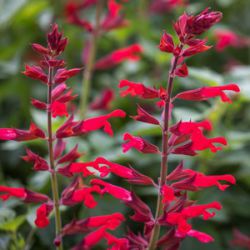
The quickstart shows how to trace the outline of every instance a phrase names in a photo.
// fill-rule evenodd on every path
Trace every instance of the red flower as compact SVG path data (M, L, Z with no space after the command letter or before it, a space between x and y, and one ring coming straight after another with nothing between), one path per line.
M42 110L47 110L47 104L43 102L36 99L32 98L31 103L35 108Z
M87 248L88 249L93 246L97 244L100 240L104 238L108 241L108 245L112 245L116 246L123 247L127 245L126 239L119 239L113 236L106 232L107 229L114 230L125 220L124 216L120 213L112 213L114 214L97 216L86 218L87 219L77 221L75 220L65 226L62 231L62 236L70 234L74 234L88 231L94 228L98 227L98 229L86 235L80 244L73 248L74 250L78 250ZM129 250L124 248L118 248L121 250ZM115 247L111 249L116 249Z
M66 154L60 158L57 162L59 164L61 164L67 162L72 162L79 158L82 154L76 150L78 150L78 145L75 146L75 147Z
M134 148L141 152L146 154L153 153L159 153L159 151L158 147L152 144L140 137L133 136L128 133L125 133L123 137L123 139L129 141L122 145L124 153L131 149L129 148Z
M137 109L137 113L139 114L135 116L131 116L134 120L143 122L151 124L160 125L160 122L155 118L147 112L141 107L138 104Z
M190 237L193 237L199 240L200 242L205 243L209 243L214 241L214 239L209 235L203 232L197 231L192 229L188 231L186 235ZM180 235L179 235L180 238L182 236ZM178 235L177 233L176 236L179 236Z
M0 186L0 199L4 200L2 201L8 200L11 196L22 199L25 199L26 195L25 189L23 188L15 188L3 186Z
M186 64L185 63L183 64L175 70L175 75L179 76L180 77L187 77L188 75L188 69Z
M22 141L26 141L33 140L39 138L45 138L45 136L44 132L33 123L31 123L29 130L25 130L10 128L0 128L0 140L7 140Z
M133 209L134 213L132 216L130 216L131 219L137 222L149 222L154 221L154 219L151 211L147 204L142 201L136 194L132 192L131 195L132 195L132 199L130 201L126 202L126 205Z
M7 200L12 196L20 199L28 203L32 202L36 203L39 202L43 202L48 201L49 198L45 195L39 193L33 192L24 188L16 188L4 186L0 186L0 199L4 200L3 201Z
M112 101L114 98L114 91L111 89L106 89L100 94L102 95L94 99L94 101L90 103L90 108L93 110L106 110L110 108L110 105Z
M119 14L122 7L122 5L117 3L115 0L109 0L108 3L108 12L101 24L102 29L106 30L110 30L112 29L121 27L127 25L128 22L122 17L124 16Z
M167 185L163 185L161 191L162 195L163 199L162 197L162 202L163 204L173 201L175 198L174 192L173 188Z
M100 194L102 193L100 188L98 185L94 185L90 187L84 187L80 189L74 191L74 192L72 196L72 200L75 202L84 202L84 205L89 208L94 208L97 204L97 203L94 199L92 192L95 192Z
M238 47L249 46L250 42L248 38L245 38L238 35L232 31L228 30L218 29L217 28L214 32L215 39L217 43L216 44L216 50L218 51L222 51L226 48L230 46L233 47Z
M79 162L75 162L70 164L69 171L72 173L82 173L83 176L86 177L90 176L94 174L93 169L94 169L98 170L98 166L95 161L91 161L93 162L85 162L83 163Z
M114 213L112 214L95 216L89 217L85 219L79 220L73 220L69 223L64 226L62 230L62 236L80 233L88 231L92 229L92 228L103 227L103 226L107 229L112 230L116 229L125 219L123 215L120 213Z
M182 56L187 57L192 56L198 53L204 52L211 48L211 46L207 46L206 44L206 40L201 40L197 43L196 43L183 51Z
M148 87L145 86L141 83L137 83L126 80L121 80L118 87L120 88L129 87L125 90L121 90L120 95L123 97L129 95L134 96L138 96L142 98L147 99L158 98L159 96L159 91L155 89Z
M70 23L81 27L89 32L91 32L93 31L93 27L91 23L84 19L80 19L77 12L78 12L78 10L87 8L88 7L93 4L95 4L96 1L86 1L85 0L86 4L84 3L81 5L77 5L71 2L69 2L66 6L66 14L68 22Z
M48 78L44 71L43 71L41 67L37 66L32 66L26 65L25 67L25 71L23 72L22 73L26 75L26 76L36 80L39 80L47 84L48 82Z
M68 115L66 104L61 102L55 101L51 104L51 107L52 117L56 118L58 116L64 116L68 117L69 113Z
M136 61L140 59L140 54L142 53L143 49L139 44L134 44L127 47L113 51L113 52L98 60L97 61L95 65L95 69L97 69L102 70L111 68L117 65L126 60L129 60Z
M32 150L26 149L26 151L27 155L22 157L23 160L27 162L30 162L34 164L33 169L36 171L45 171L49 169L49 166L47 162L43 158L36 154L31 151Z
M183 122L181 121L170 128L170 131L176 135L180 136L181 135L189 135L194 133L198 131L202 128L206 130L211 130L212 128L212 124L207 120L203 120L205 121L197 122L193 122L191 121L187 122Z
M101 177L103 177L107 176L110 172L114 174L123 178L129 179L134 178L134 175L133 170L122 165L112 162L109 161L103 157L99 157L95 160L95 164L99 165L98 166L98 170L101 174Z
M195 187L201 188L205 188L213 186L217 186L221 191L223 191L230 186L227 184L221 184L220 181L225 181L231 184L235 184L236 182L234 176L228 174L222 175L215 175L207 176L202 173L189 169L182 171L187 174L195 176L193 183L191 185Z
M101 116L84 120L81 125L80 130L82 133L86 133L88 132L97 130L103 128L105 132L111 136L113 136L113 131L110 122L107 120L114 117L120 117L122 118L126 116L126 114L123 110L117 109L106 115Z
M98 185L103 186L103 189L101 191L102 194L107 193L108 193L114 197L121 200L125 202L132 200L131 193L131 192L125 189L108 183L103 181L104 180L96 179L92 179L91 182L92 185Z
M201 34L220 21L222 17L222 13L217 11L210 11L209 8L207 8L204 10L199 14L195 16L189 16L187 22L186 28L186 32L189 34L199 35Z
M50 50L53 51L53 55L56 56L63 52L67 44L67 38L63 37L63 34L58 31L58 26L57 24L53 24L52 29L50 33L48 33L47 37L48 45Z
M53 210L53 206L50 202L50 204L46 203L44 204L43 204L38 208L36 212L36 216L35 223L37 227L42 228L47 227L49 225L49 221L48 217L52 210Z
M164 32L161 38L159 47L161 51L169 53L172 53L174 50L174 44L173 39L171 35L165 32Z
M68 79L74 76L80 72L82 70L79 68L74 68L69 70L63 69L58 69L55 75L54 80L56 84L59 84L64 82Z
M32 46L33 50L40 54L44 55L46 56L50 54L50 52L48 48L46 48L43 46L39 44L35 43L33 43Z
M196 132L191 135L192 145L192 147L191 147L194 151L199 150L204 150L208 148L212 151L210 152L215 152L222 149L221 147L217 147L213 144L216 143L224 145L227 145L227 142L225 138L223 137L207 138L203 135L201 131L200 132Z
M197 217L202 215L204 220L206 220L210 218L215 216L214 212L211 213L206 210L208 209L212 209L221 210L222 207L221 207L220 203L216 202L213 202L208 204L202 205L194 205L186 207L180 212L171 212L167 214L166 221L171 225L177 225L177 232L184 235L188 233L191 229L191 225L188 224L186 220Z
M108 249L110 250L129 250L129 243L128 239L124 238L118 238L106 232L104 236L107 241L108 246L110 246L112 247Z
M238 92L240 91L239 87L235 84L228 84L228 85L212 87L204 87L192 90L182 92L176 95L175 98L194 101L202 101L207 100L214 97L220 96L220 97L223 102L227 102L231 103L232 102L230 98L223 92L227 90Z

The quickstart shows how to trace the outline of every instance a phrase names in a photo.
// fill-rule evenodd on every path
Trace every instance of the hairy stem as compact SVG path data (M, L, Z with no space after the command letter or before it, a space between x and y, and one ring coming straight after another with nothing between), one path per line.
M167 94L165 100L165 104L163 112L163 116L162 139L162 144L161 165L159 187L157 201L157 205L155 215L155 224L151 234L150 242L149 243L148 250L152 250L156 249L160 233L160 225L157 221L159 218L163 213L163 207L161 191L162 186L166 183L166 177L168 173L168 148L169 130L169 126L171 118L171 97L173 86L174 77L175 77L174 73L178 62L179 56L175 56L168 77L168 81L166 90ZM180 49L184 48L181 44Z
M92 78L94 67L96 55L98 36L99 38L99 33L101 16L104 5L104 1L103 0L99 0L97 3L96 10L96 18L95 16L96 22L96 26L91 36L89 53L85 67L83 74L83 78L82 85L80 103L80 115L82 119L85 117L87 111L88 101L90 93L90 90Z
M51 185L53 197L54 207L55 213L55 217L56 235L58 235L61 231L62 226L61 223L61 218L59 206L60 206L59 201L58 183L55 168L53 150L53 143L52 122L52 116L50 108L47 113L48 131L48 149L50 166L51 178ZM53 74L53 68L49 67L49 71L48 75L49 79L48 85L47 104L50 106L52 102L52 94ZM61 245L56 248L58 250L63 250L63 246L61 242Z

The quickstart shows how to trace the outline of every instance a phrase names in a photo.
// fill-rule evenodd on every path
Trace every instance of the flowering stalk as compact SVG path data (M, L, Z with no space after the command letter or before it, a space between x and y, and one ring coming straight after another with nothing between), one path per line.
M95 19L96 21L96 26L94 30L91 35L89 52L83 73L83 77L81 94L80 103L80 113L82 118L84 118L87 110L89 95L91 84L92 76L94 68L96 55L97 44L98 38L100 34L100 26L101 16L103 9L104 5L104 1L103 0L99 0L98 2L97 0L96 13Z
M58 235L61 231L62 225L61 220L61 216L59 207L60 207L59 197L58 184L57 175L55 169L55 165L53 151L53 143L54 137L52 131L52 113L50 108L47 113L47 120L48 126L47 124L48 132L48 150L50 166L51 180L51 186L55 211L55 217L56 235ZM53 75L54 70L53 67L49 66L48 73L48 84L47 103L48 107L52 107L52 90L54 74ZM63 244L62 244L56 248L59 250L63 250ZM52 61L55 58L51 58Z
M85 115L86 115L90 93L90 88L94 70L103 70L112 68L125 60L139 60L139 55L142 51L142 47L138 44L134 44L128 47L116 50L100 59L96 59L97 42L101 36L111 30L125 26L129 23L120 12L122 8L122 4L117 2L116 0L110 0L106 1L102 0L98 1L93 1L83 0L82 3L77 4L70 1L66 6L67 18L69 22L82 28L88 32L91 38L85 42L86 46L83 50L82 57L84 67L82 87L80 103L80 113L83 119ZM79 11L88 10L92 5L96 5L95 24L93 24L87 20L79 17ZM97 99L101 100L100 104L96 105L96 101L94 99L94 109L105 109L112 100L114 91L110 90L111 94L109 99L105 97L106 92L104 91L103 97ZM103 10L107 2L107 12L102 19ZM92 110L92 105L89 106Z
M166 90L165 101L164 99L165 105L163 111L163 116L162 139L162 144L161 163L161 167L159 185L159 190L157 200L157 204L155 216L155 220L159 220L157 219L162 215L163 211L163 204L162 199L163 199L161 191L163 186L166 182L166 177L168 172L168 168L167 164L168 160L168 149L169 131L169 127L171 115L171 97L176 68L179 57L179 55L175 55L174 58L172 66L169 73L167 86ZM152 231L148 249L152 250L156 248L156 244L159 237L160 229L160 225L156 223ZM180 48L180 55L183 47L182 43L179 48Z
M208 9L206 9L196 16L188 15L184 13L173 26L180 42L176 46L171 35L165 32L162 36L159 47L161 51L172 54L173 56L169 73L167 87L158 89L148 87L141 83L137 83L126 80L120 80L119 88L126 88L121 91L121 96L131 95L132 96L137 96L143 99L159 99L156 106L163 107L162 118L161 122L141 107L137 108L137 115L132 117L134 120L162 127L162 148L160 152L157 146L150 143L140 137L136 137L127 133L124 136L124 140L130 140L123 145L123 153L133 147L142 153L148 153L161 154L161 162L160 177L157 185L152 182L150 183L157 188L158 194L156 210L154 219L148 206L140 200L134 195L132 197L134 204L127 203L136 213L130 218L135 221L144 223L144 227L143 234L135 234L131 233L127 236L130 241L131 247L150 250L158 249L171 250L178 250L183 239L188 236L197 238L200 242L209 243L214 239L208 234L194 230L188 222L189 219L202 216L204 220L214 217L215 213L208 210L213 209L219 210L222 208L219 202L215 201L208 204L195 205L195 201L188 200L187 191L195 191L213 186L217 186L222 192L231 184L235 184L235 179L232 175L212 176L206 176L202 173L189 169L185 169L182 161L172 172L168 173L168 156L171 154L178 154L194 156L201 150L209 149L214 153L223 148L216 144L227 145L227 140L223 137L207 138L203 131L212 129L211 123L207 120L196 122L189 121L189 122L182 121L170 126L171 122L171 112L174 107L174 100L179 99L194 101L204 101L214 97L219 96L223 102L231 102L231 98L223 91L230 90L239 93L239 87L235 84L228 84L223 86L209 87L204 87L179 93L173 97L171 96L175 77L188 77L188 70L185 59L196 54L203 52L211 47L206 45L206 41L195 37L203 33L220 20L222 16L220 12L212 12ZM165 231L159 240L161 227ZM229 183L225 185L219 182L223 180Z

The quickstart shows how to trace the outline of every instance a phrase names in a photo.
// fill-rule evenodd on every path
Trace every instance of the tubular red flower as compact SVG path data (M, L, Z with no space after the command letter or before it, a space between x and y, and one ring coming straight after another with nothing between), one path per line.
M74 191L73 195L72 196L72 200L75 202L84 202L84 205L89 208L94 208L97 204L97 203L94 199L93 195L91 194L94 192L101 194L102 194L100 187L98 185L94 185L90 187L84 187L80 189Z
M103 186L103 189L101 191L102 194L107 193L108 193L114 197L121 200L125 202L130 201L132 200L131 193L131 192L125 189L108 183L103 181L104 180L96 179L92 179L91 182L92 185L98 185Z
M183 57L187 57L195 55L195 54L204 52L211 48L213 46L207 46L206 44L206 40L200 40L199 42L194 45L191 46L183 51L182 55Z
M49 49L39 44L35 43L33 43L32 46L33 50L40 54L45 55L45 56L49 55L50 52Z
M154 219L152 213L150 209L136 194L132 192L131 195L132 195L132 199L131 200L126 202L125 204L128 206L133 209L134 213L132 216L130 216L131 219L137 222L149 222L154 221Z
M92 161L93 162L85 162L83 163L79 162L71 163L70 165L70 169L69 169L71 173L82 173L83 176L86 177L90 176L94 174L93 169L92 171L88 169L90 167L98 170L98 164L97 166L96 162Z
M93 31L93 27L91 23L84 19L80 19L77 12L78 12L78 10L87 8L88 7L93 4L95 4L96 1L92 1L93 3L80 6L79 4L79 6L71 2L69 2L66 6L66 13L67 21L72 24L79 26L86 30L86 31L91 32Z
M175 98L194 101L202 101L207 100L214 97L220 96L222 102L227 102L231 103L232 102L230 98L223 92L227 90L230 91L239 92L240 90L237 84L228 84L228 85L212 87L204 87L192 90L182 92L176 95Z
M204 10L199 14L195 16L189 16L187 22L186 28L186 32L189 34L199 35L201 34L220 21L222 17L222 13L217 11L210 11L209 8L207 8Z
M217 151L222 149L222 147L218 147L214 145L215 143L218 144L227 145L227 142L225 138L223 137L207 138L199 131L200 132L196 132L191 135L192 145L192 149L195 151L200 150L204 150L209 148L211 151L212 152L217 152Z
M180 77L187 77L188 75L188 69L186 64L185 63L183 64L178 68L175 70L175 75L179 76Z
M134 120L143 122L151 124L160 125L160 122L154 117L147 112L141 107L138 104L137 109L137 114L139 115L133 116L130 117L134 119Z
M106 232L104 236L107 241L108 246L111 246L110 250L129 250L129 243L128 239L124 238L118 238Z
M124 140L129 141L122 145L123 151L124 153L131 149L132 148L134 148L139 151L146 154L153 153L158 153L160 152L157 146L156 146L152 144L140 137L133 136L128 133L125 133L123 137Z
M67 162L72 162L79 158L82 154L76 150L78 150L78 145L74 145L76 146L70 151L59 159L58 162L60 164Z
M187 233L187 236L196 238L197 239L201 242L204 243L209 243L214 241L214 240L210 235L206 234L206 233L191 229L191 231L190 229Z
M45 195L39 193L33 192L27 189L23 188L17 188L4 186L0 186L0 199L2 199L4 201L8 200L11 196L18 198L28 203L32 202L36 203L39 202L43 202L48 201L49 198Z
M74 76L80 72L82 70L79 68L75 68L68 70L67 70L63 68L64 69L58 69L55 75L54 80L56 84L59 84L64 82L68 79Z
M181 121L174 125L170 128L171 133L175 133L174 134L179 136L185 134L185 135L192 134L198 131L202 128L209 131L212 129L212 125L210 121L206 120L199 122L194 122L190 121L188 122L183 122Z
M26 197L26 193L24 188L15 188L4 186L0 186L0 199L4 200L3 201L7 200L12 196L17 198L24 199Z
M222 207L221 207L220 203L216 202L211 202L211 203L203 205L195 205L186 207L180 212L171 212L167 214L166 221L168 223L171 225L177 225L177 232L184 235L188 233L191 229L192 227L187 222L187 220L192 218L197 217L202 215L204 220L206 220L210 218L215 216L214 212L211 213L206 210L208 209L212 209L221 210Z
M66 104L58 101L54 101L51 105L50 109L51 109L53 119L54 118L56 118L58 116L64 116L68 117L69 115L67 111L67 109Z
M50 223L48 217L51 212L53 209L53 205L51 204L46 203L44 204L43 204L38 208L36 212L36 216L35 223L37 227L42 228L47 227L49 224Z
M119 117L123 118L127 115L126 114L123 110L117 109L106 115L101 116L84 120L81 125L80 131L83 133L85 133L97 130L103 128L106 133L111 136L113 136L113 131L110 122L107 120L114 117Z
M131 169L116 163L108 161L108 160L103 157L98 157L95 161L96 164L98 164L98 170L101 174L101 177L104 177L110 173L110 172L114 174L123 178L130 179L134 177L133 170ZM102 166L105 165L107 166Z
M47 104L36 99L32 98L31 103L35 108L42 110L47 110Z
M102 29L106 30L110 30L116 28L122 27L127 25L128 24L127 20L124 19L123 15L120 15L120 11L122 7L122 5L117 3L115 0L109 0L108 3L108 12L101 24Z
M27 162L30 162L34 164L33 169L36 171L45 171L49 169L48 163L43 158L36 154L31 151L32 150L26 149L26 151L27 155L22 157L23 160Z
M45 83L46 85L48 82L48 78L44 71L43 71L41 67L37 66L32 66L26 65L25 67L25 71L23 72L22 73L28 77L33 78L31 79L39 80Z
M159 49L164 52L171 53L174 51L174 44L172 36L164 31L164 32L161 38L160 42Z
M33 140L39 138L45 138L45 133L33 123L31 123L29 130L25 130L10 128L0 128L0 140L7 140L22 141L26 141Z
M142 53L143 49L139 44L134 44L125 48L119 49L115 51L96 61L95 68L95 69L102 70L111 68L117 65L126 60L129 60L136 61L140 59L140 54Z
M110 107L110 105L114 98L114 91L111 89L106 89L100 94L102 95L94 99L94 101L90 103L90 108L93 110L108 110Z
M167 185L163 185L161 191L162 195L163 199L162 197L162 202L163 204L173 201L175 198L174 189L171 187Z
M136 96L146 99L158 98L159 96L159 91L155 89L148 87L145 86L141 83L137 83L126 80L121 80L118 87L120 88L129 87L125 90L121 90L120 95L123 97L127 95Z
M227 184L221 184L220 181L225 181L231 184L235 184L236 182L234 176L228 174L222 175L213 175L207 176L202 173L189 169L183 171L184 173L195 176L194 182L190 185L200 188L205 188L213 186L217 186L221 191L226 191L224 190L230 186Z

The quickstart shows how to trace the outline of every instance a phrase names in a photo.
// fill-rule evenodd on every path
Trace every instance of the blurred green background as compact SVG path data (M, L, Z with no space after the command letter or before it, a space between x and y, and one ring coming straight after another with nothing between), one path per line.
M183 243L181 250L215 249L220 250L241 249L230 245L233 228L237 228L250 236L250 83L250 48L245 46L240 48L229 47L218 53L214 48L187 61L190 71L187 79L177 79L174 92L204 86L214 86L234 82L238 83L241 89L241 95L236 97L231 105L223 103L218 99L207 102L188 103L178 102L174 111L174 121L183 120L198 120L208 118L214 123L214 129L209 136L225 136L230 144L223 151L213 154L207 151L201 153L196 157L175 156L170 158L170 167L176 166L181 159L185 159L185 166L210 174L235 174L238 183L224 192L212 188L192 194L190 198L199 200L199 203L207 203L216 200L220 201L224 208L216 217L209 221L193 220L194 229L209 233L215 238L215 242L207 245L199 243L194 239L186 239ZM64 6L67 1L45 0L0 0L0 127L26 128L33 119L39 126L44 127L44 114L33 109L30 105L31 96L44 101L46 94L46 87L21 75L25 64L37 62L37 56L30 46L34 41L45 45L45 36L50 24L56 21L69 39L69 44L64 55L68 67L82 67L81 54L88 34L80 28L68 23L65 16ZM94 72L91 91L91 100L102 90L109 87L115 90L116 96L111 109L122 108L130 115L136 115L136 102L149 107L152 103L133 98L120 98L117 86L120 79L127 79L155 86L166 83L170 60L170 55L160 52L157 47L163 30L173 33L171 25L184 10L195 14L210 5L212 9L222 11L224 16L222 22L205 34L209 44L215 45L214 29L219 28L228 29L243 37L250 37L250 0L224 0L190 1L186 7L177 7L162 13L148 11L152 0L135 0L124 3L123 11L130 23L127 27L109 32L101 37L98 42L97 59L113 50L138 42L144 47L142 59L137 62L125 62L110 70ZM160 145L161 134L159 129L146 124L135 122L128 117L123 121L119 120L113 122L115 134L113 139L100 132L91 133L85 138L68 139L68 149L78 142L80 150L85 152L84 160L91 160L100 155L126 165L130 164L140 171L156 179L159 174L159 156L142 155L132 150L126 154L121 152L122 135L126 131L142 136ZM0 205L0 250L54 249L52 244L54 228L53 220L47 229L35 230L33 222L35 210L32 205L27 206L14 199ZM46 148L44 143L37 141L26 143L0 142L0 181L1 185L24 186L40 192L50 193L49 174L33 172L30 165L24 163L20 156L24 155L27 145L46 157ZM89 215L103 214L120 211L128 216L132 212L118 201L106 196L102 199L97 198L99 205L91 211L80 206L63 212L63 223L68 223L74 217L83 218ZM136 191L153 209L156 199L156 189L145 187L132 187L124 182L123 186ZM80 75L70 81L75 93L80 93L82 76ZM79 236L65 238L65 249L68 249L83 237ZM129 221L129 225L137 232L142 226ZM69 181L60 177L60 185L65 186ZM122 235L126 228L125 224L116 233ZM113 183L120 183L120 178L110 177ZM92 116L99 112L90 111L87 115ZM159 115L159 110L153 111ZM100 245L97 249L103 249Z

